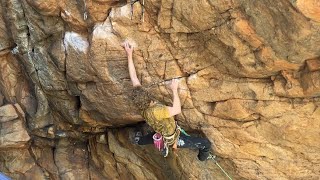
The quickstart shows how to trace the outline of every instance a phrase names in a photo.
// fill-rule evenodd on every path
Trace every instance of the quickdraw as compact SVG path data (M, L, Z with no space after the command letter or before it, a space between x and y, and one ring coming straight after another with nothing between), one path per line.
M174 138L176 137L178 139L180 135L180 133L182 133L187 136L191 136L184 131L176 122L176 129L174 134L170 136L162 136L161 133L155 133L153 136L153 140L154 146L158 151L162 152L162 154L165 158L168 155L169 151L169 143L172 142L174 143Z
M84 10L83 19L86 20L87 20L88 16L87 9L86 0L84 0Z
M141 6L142 6L141 13L141 21L144 22L144 0L142 0L142 2L141 4L140 0L130 0L131 10L131 19L132 21L133 13L133 6L136 2L140 2Z
M187 136L190 136L187 132L178 125L177 126L178 130L182 133Z

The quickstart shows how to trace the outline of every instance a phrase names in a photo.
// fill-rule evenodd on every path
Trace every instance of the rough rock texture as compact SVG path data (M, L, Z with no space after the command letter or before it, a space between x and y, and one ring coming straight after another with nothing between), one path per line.
M25 118L22 110L18 104L12 105L9 104L4 106L0 107L0 121L1 125L0 138L0 149L4 148L23 147L30 139L30 138L26 130L25 123Z
M171 93L164 82L176 77L180 78L180 96L182 104L182 113L176 117L181 126L197 135L206 136L213 143L212 148L217 155L219 163L234 179L320 179L320 45L320 4L318 0L261 0L257 1L237 0L204 0L194 1L176 0L146 0L143 7L142 1L134 3L131 19L131 5L124 0L1 0L0 17L0 171L14 179L201 179L227 179L213 162L199 162L196 158L196 151L183 149L171 154L168 158L162 158L152 146L140 147L131 144L128 138L133 126L138 122L143 121L130 99L131 85L128 72L126 55L121 44L127 39L134 47L134 59L139 79L159 100L171 104ZM144 16L140 13L144 7Z

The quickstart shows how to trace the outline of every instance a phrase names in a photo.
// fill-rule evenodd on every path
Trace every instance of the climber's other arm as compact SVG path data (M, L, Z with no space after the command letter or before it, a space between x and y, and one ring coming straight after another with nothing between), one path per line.
M135 68L133 61L132 55L133 53L133 46L132 46L127 42L125 42L124 45L125 50L127 54L128 60L128 66L130 78L132 83L134 87L141 86L141 84L138 78L137 77L136 71Z
M181 113L181 105L179 96L178 91L178 89L179 83L177 79L172 79L172 81L170 85L170 87L173 93L173 103L172 107L168 106L169 113L170 117L173 116L177 115L177 114Z

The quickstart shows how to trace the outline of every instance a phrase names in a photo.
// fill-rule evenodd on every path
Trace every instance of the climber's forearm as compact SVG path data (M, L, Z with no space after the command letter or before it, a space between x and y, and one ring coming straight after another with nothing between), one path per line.
M173 106L168 108L170 109L169 110L170 116L173 116L181 113L181 104L179 96L178 91L176 88L174 91L173 89Z
M134 87L139 86L141 86L141 84L138 78L137 77L136 71L135 68L133 61L132 54L130 55L128 55L128 66L130 78L132 83Z

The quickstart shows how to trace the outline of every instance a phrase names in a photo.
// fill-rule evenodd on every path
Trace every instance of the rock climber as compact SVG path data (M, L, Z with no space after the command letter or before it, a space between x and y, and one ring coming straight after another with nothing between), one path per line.
M127 41L123 45L127 54L128 62L128 66L130 78L134 88L132 94L132 99L134 103L138 108L141 112L142 117L144 118L148 125L152 127L155 132L142 136L142 131L136 131L134 134L134 142L139 145L155 144L154 138L156 134L162 136L161 140L163 140L163 148L160 149L165 158L169 152L169 147L175 148L190 148L199 150L198 157L199 160L202 161L209 159L214 159L215 157L210 151L211 146L211 142L207 138L193 137L187 134L184 130L179 127L173 117L181 112L181 106L179 97L178 92L179 83L177 79L172 79L170 86L173 94L173 102L172 106L167 106L163 104L158 102L147 90L144 86L143 87L137 77L133 59L133 47Z

